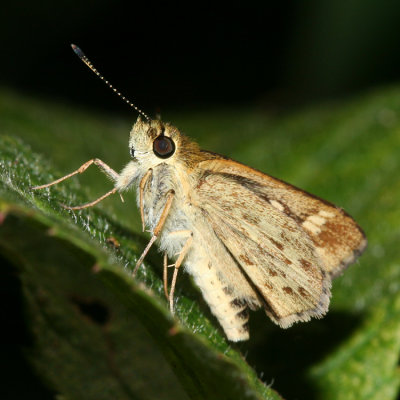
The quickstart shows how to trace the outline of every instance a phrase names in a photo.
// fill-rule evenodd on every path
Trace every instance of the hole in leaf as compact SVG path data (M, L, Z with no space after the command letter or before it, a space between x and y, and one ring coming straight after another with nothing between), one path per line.
M80 312L92 321L97 324L103 326L109 321L110 317L110 313L108 308L103 304L99 301L91 299L85 299L74 296L70 298L73 303L77 306Z

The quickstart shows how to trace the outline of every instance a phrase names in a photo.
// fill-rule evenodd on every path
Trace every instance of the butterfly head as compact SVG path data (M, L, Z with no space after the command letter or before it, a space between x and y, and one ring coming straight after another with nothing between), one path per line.
M176 155L180 140L180 133L176 128L159 120L143 120L139 117L132 129L130 134L129 147L130 153L133 159L141 164L145 164L149 167L174 158Z

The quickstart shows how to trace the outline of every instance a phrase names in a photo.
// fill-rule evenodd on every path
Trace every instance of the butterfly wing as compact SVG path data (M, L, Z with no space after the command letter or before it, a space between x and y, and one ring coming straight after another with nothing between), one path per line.
M268 315L277 323L285 328L297 321L306 321L313 317L319 317L326 313L329 303L331 278L356 259L366 245L366 239L361 230L351 217L339 208L290 185L234 161L223 159L215 159L199 163L196 171L198 184L192 194L204 216L236 263L252 284L263 301Z

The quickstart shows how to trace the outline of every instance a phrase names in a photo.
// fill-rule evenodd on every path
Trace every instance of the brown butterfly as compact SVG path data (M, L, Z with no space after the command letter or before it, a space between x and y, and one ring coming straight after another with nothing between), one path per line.
M137 191L143 229L148 228L153 235L134 268L134 275L155 240L164 254L164 287L172 312L174 291L178 271L181 265L193 276L212 312L216 316L230 341L248 340L248 309L264 308L268 316L284 329L299 321L308 321L312 317L321 318L328 310L332 279L357 258L366 247L367 241L361 229L350 216L341 209L300 189L215 153L202 150L175 127L159 120L153 120L118 93L126 101L141 114L130 133L129 148L132 159L119 174L99 159L90 160L72 173L53 182L32 189L41 189L56 184L87 169L90 165L95 164L114 181L114 188L98 199L82 206L67 208L78 209L92 206L112 194L133 188ZM167 287L167 256L175 260L170 293ZM79 48L73 45L74 51L94 72L104 80Z

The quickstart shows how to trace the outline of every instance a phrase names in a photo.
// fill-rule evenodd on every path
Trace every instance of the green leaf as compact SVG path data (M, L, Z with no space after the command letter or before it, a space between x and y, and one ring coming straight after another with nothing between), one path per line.
M94 168L77 177L44 191L32 193L29 186L48 182L75 169L90 158L98 157L118 171L129 159L127 140L132 120L77 111L72 107L52 105L26 98L4 90L0 94L2 121L0 145L1 204L0 251L6 270L17 270L25 309L24 323L31 339L24 348L36 372L51 391L69 398L176 398L206 399L279 398L277 394L258 379L257 374L286 398L396 399L399 391L400 316L400 206L400 89L395 88L378 91L344 103L316 107L287 115L272 115L259 110L241 109L191 113L173 113L164 116L200 143L201 147L224 154L301 187L346 209L365 230L369 243L366 253L340 277L334 281L331 308L325 318L284 330L273 325L261 311L251 315L250 341L237 345L229 345L199 294L184 273L178 279L177 320L171 317L163 297L160 256L153 250L136 281L128 274L149 238L142 233L133 195L127 195L123 204L117 197L108 199L92 209L75 212L63 210L59 203L77 205L93 199L110 189L110 183ZM114 248L109 238L114 238L121 245Z
M262 383L237 350L228 343L197 291L193 288L187 276L180 280L184 290L178 290L177 319L171 316L164 298L161 276L161 260L156 251L152 252L135 280L129 274L148 239L134 219L135 202L128 195L123 209L114 198L115 210L112 201L98 207L77 212L68 211L61 207L61 203L82 203L104 185L95 183L86 189L79 184L85 180L76 179L42 192L31 191L31 186L54 179L59 173L54 172L46 158L33 152L27 141L33 146L43 144L54 158L68 156L70 163L86 161L65 142L55 140L58 132L64 137L72 125L79 127L78 120L84 120L82 115L71 116L71 111L43 104L36 106L10 93L3 93L5 135L0 137L0 223L0 251L5 276L17 273L25 310L24 324L30 338L25 351L36 371L51 391L66 398L105 399L219 399L226 398L249 399L280 399L276 393ZM100 134L88 121L82 123L82 132ZM87 140L95 147L98 140L85 138L83 133L77 140ZM23 389L16 387L4 388L14 393ZM52 122L51 115L59 116ZM42 129L50 132L48 138ZM42 109L49 113L40 115Z

